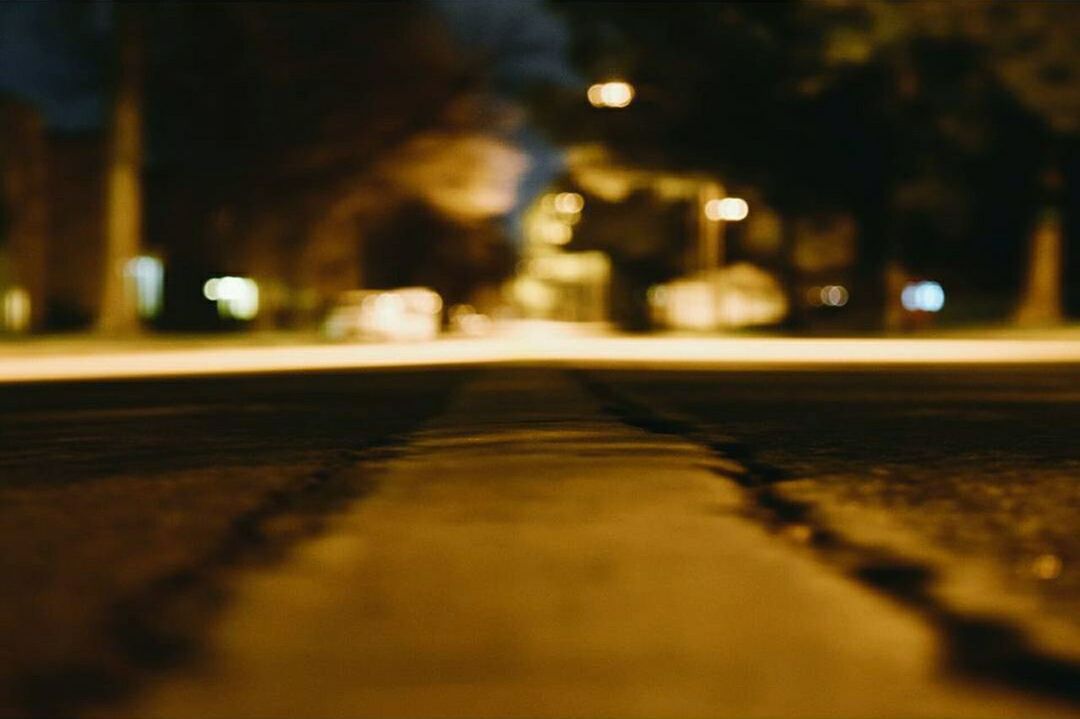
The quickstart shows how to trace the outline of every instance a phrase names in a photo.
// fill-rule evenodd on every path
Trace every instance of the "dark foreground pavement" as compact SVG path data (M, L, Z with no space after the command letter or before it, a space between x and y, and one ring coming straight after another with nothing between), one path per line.
M1068 368L1024 369L671 373L541 371L520 369L309 375L3 387L0 468L0 636L0 714L53 716L91 711L133 716L581 715L968 716L1066 715L1080 704L1078 581L1080 371Z
M394 446L422 420L436 414L459 378L450 372L374 373L2 386L0 397L0 638L0 715L58 716L83 704L118 697L142 670L168 667L187 660L196 647L195 638L220 602L220 577L239 564L272 560L285 546L317 531L325 515L370 488L363 461Z

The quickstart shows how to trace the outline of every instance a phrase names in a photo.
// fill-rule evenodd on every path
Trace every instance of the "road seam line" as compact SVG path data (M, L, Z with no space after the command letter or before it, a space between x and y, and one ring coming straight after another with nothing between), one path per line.
M751 447L730 436L713 434L685 415L655 409L623 390L618 390L581 369L570 372L599 401L608 413L626 424L657 434L675 436L708 448L715 458L709 469L740 486L748 497L748 516L793 544L806 547L822 562L839 569L847 576L879 592L927 621L942 641L945 668L961 678L979 683L986 683L1072 704L1080 704L1080 662L1054 655L1034 645L1025 629L999 616L988 614L966 614L949 606L934 593L939 574L928 565L908 559L891 550L861 544L843 536L820 519L811 503L786 497L774 487L788 477L782 470L757 460Z

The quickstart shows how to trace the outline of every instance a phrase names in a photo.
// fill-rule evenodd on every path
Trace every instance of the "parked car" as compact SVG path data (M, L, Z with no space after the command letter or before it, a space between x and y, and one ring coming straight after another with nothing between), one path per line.
M438 336L441 327L442 301L437 292L420 286L385 290L355 290L342 293L337 303L329 313L324 323L324 331L327 337L336 340L386 341L420 341L433 339Z

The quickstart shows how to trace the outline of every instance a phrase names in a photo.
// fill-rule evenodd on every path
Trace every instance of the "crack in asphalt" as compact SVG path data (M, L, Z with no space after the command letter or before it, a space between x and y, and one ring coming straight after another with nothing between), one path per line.
M341 508L372 493L378 484L371 472L373 465L403 452L409 437L409 432L374 438L352 448L338 450L322 467L267 495L252 509L234 519L224 537L198 561L163 576L113 604L103 628L108 644L95 659L33 671L18 679L22 708L28 717L57 719L76 716L91 706L108 705L122 700L152 675L190 662L202 656L204 630L227 600L226 574L240 567L272 564L296 543L321 531L329 517Z
M776 490L776 485L789 478L783 470L758 460L752 447L734 438L713 432L692 419L655 409L583 370L573 370L568 372L601 403L605 411L625 424L656 434L673 436L707 447L718 461L709 469L742 487L751 503L748 516L778 534L809 548L823 562L839 568L848 576L888 597L927 620L943 643L944 669L966 680L994 685L1073 704L1080 704L1080 663L1051 655L1034 645L1024 629L996 616L965 614L946 605L933 594L939 573L932 567L878 547L862 545L842 536L819 517L812 503L787 498Z
M351 448L339 449L323 467L266 496L252 510L235 518L223 539L195 563L161 577L114 604L104 627L110 644L93 660L46 668L20 677L22 708L27 716L59 718L77 715L90 707L110 705L124 698L153 675L202 657L205 628L227 600L226 575L239 567L272 563L297 542L318 533L334 511L371 493L378 486L374 473L379 462L406 452L423 421L439 414L445 407L437 407L407 431L369 440ZM751 518L811 549L819 558L923 617L942 639L945 668L961 677L1080 704L1080 665L1042 652L1020 628L993 616L965 615L943 604L932 594L938 575L933 568L880 549L856 544L838 534L819 518L812 503L791 500L774 489L788 477L780 470L756 459L753 448L690 419L658 411L580 369L567 371L596 398L611 417L656 435L676 437L708 448L714 456L711 471L742 486L751 502Z

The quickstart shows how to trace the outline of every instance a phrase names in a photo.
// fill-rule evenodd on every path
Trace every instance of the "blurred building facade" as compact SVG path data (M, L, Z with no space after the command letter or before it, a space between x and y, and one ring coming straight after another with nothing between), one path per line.
M33 108L12 98L0 98L0 234L0 299L3 305L3 328L10 332L20 332L40 327L44 320L47 288L46 275L49 204L47 198L47 152L44 125L40 114Z
M96 133L85 132L76 134L54 134L48 141L48 171L49 233L47 244L49 259L46 280L47 325L55 329L88 327L97 314L102 294L104 228L104 185L105 153L102 137Z

